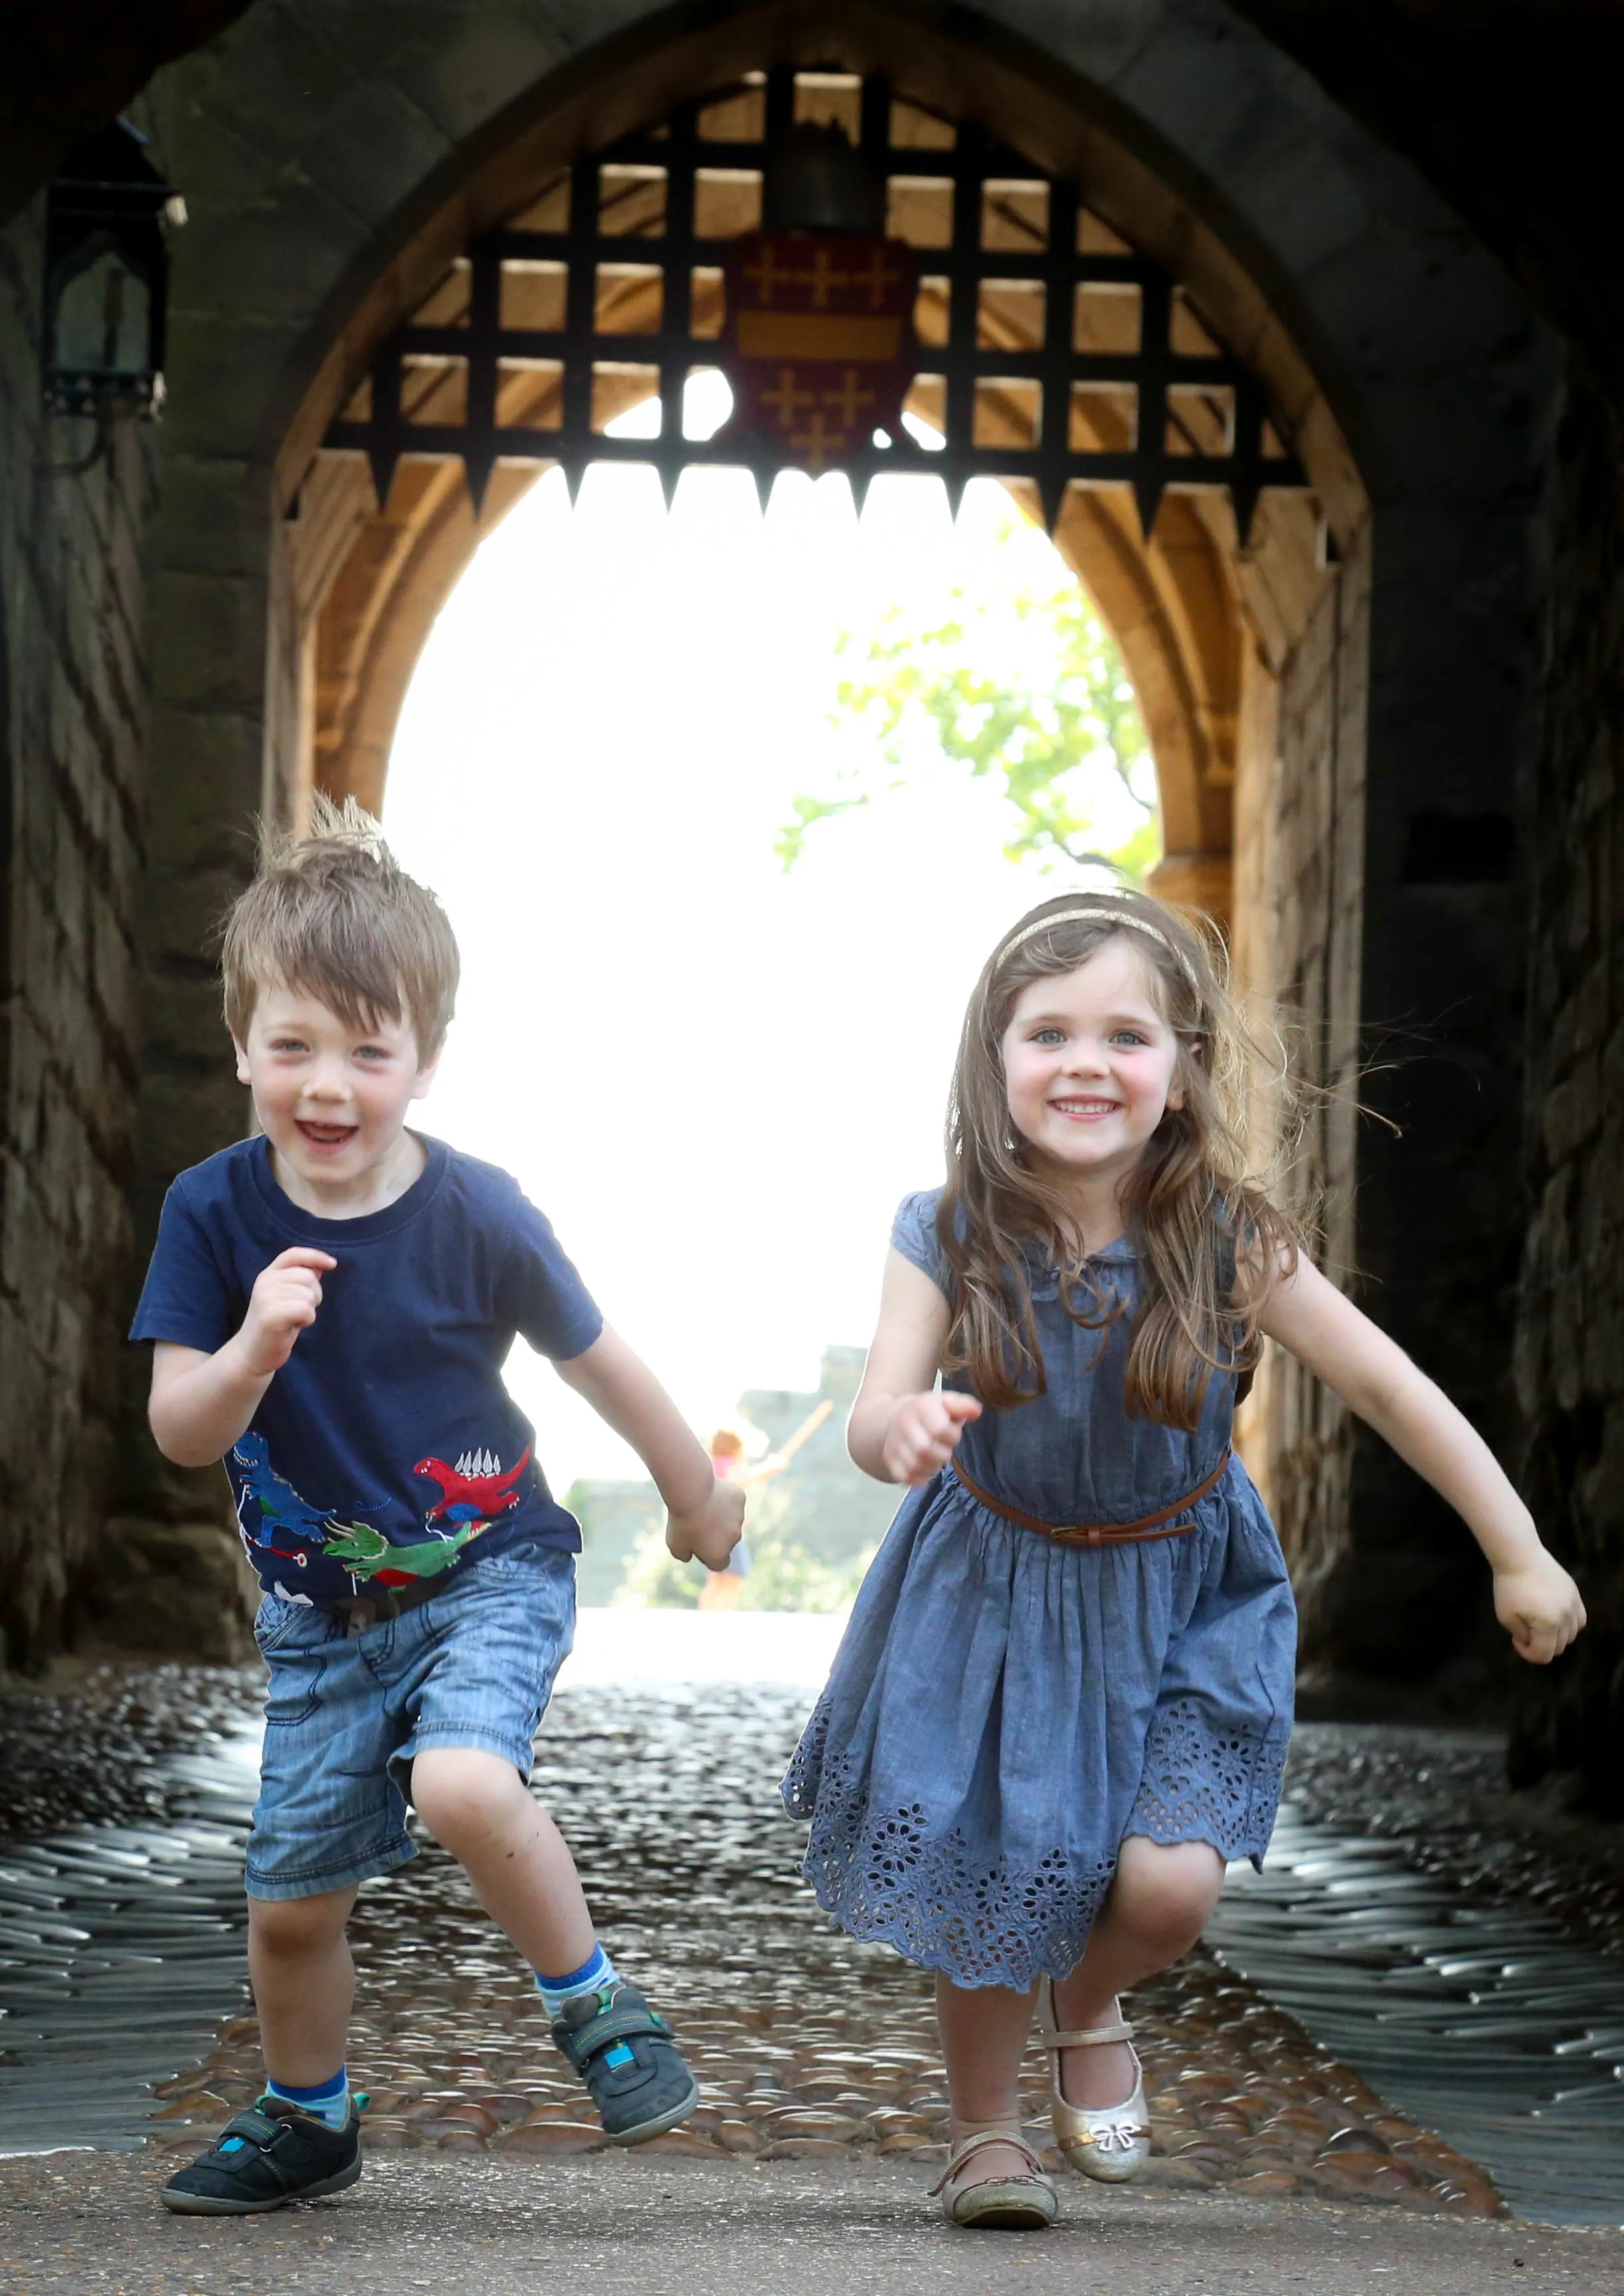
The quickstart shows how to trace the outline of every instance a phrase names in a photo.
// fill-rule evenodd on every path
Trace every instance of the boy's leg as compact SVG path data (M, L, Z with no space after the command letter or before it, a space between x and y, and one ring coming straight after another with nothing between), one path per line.
M550 1816L539 1807L512 1763L482 1750L444 1746L419 1753L413 1764L413 1800L425 1825L464 1868L483 1906L533 1969L544 1974L572 1972L590 1960L595 1946L594 1925L570 1851Z
M644 2142L686 2119L698 2101L697 2085L661 2021L652 2013L641 1993L619 1976L598 1943L571 1856L552 1819L537 1805L514 1763L480 1748L438 1745L414 1757L412 1797L423 1823L463 1866L481 1903L534 1970L552 2019L553 2038L583 2078L611 2143Z
M248 1957L266 2070L272 2082L283 2087L311 2087L326 2082L343 2063L354 1990L354 1968L345 1930L357 1892L353 1886L303 1898L266 1901L250 1896Z
M255 2213L342 2189L360 2177L362 2161L357 2115L342 2071L355 1974L344 1930L357 1893L353 1886L287 1900L249 1899L249 1960L269 2087L253 2109L233 2118L214 2146L169 2180L160 2197L175 2212L208 2215Z
M387 1765L400 1732L380 1692L390 1653L387 1629L365 1646L333 1612L267 1597L256 1628L269 1671L259 1792L248 1844L249 1955L269 2085L255 2107L234 2118L215 2144L166 2185L160 2196L168 2208L191 2214L248 2214L347 2186L362 2173L358 2121L342 2070L354 1975L344 1931L360 1879L387 1872L414 1854L406 1831L406 1801Z

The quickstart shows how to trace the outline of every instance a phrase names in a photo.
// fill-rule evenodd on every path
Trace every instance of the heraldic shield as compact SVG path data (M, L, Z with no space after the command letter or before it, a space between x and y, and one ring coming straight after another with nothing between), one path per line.
M747 234L734 243L726 267L727 323L724 355L736 401L724 436L727 443L763 442L788 464L816 474L844 466L869 446L876 428L895 435L917 365L913 316L919 279L918 258L906 242L875 236L775 230Z

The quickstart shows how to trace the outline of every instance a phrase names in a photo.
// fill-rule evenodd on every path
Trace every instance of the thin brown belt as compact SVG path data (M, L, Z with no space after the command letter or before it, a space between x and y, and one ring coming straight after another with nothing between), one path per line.
M443 1573L414 1580L402 1587L375 1587L365 1595L335 1598L324 1605L345 1619L347 1636L352 1637L366 1631L375 1624L401 1616L445 1590L447 1576Z
M1182 1535L1194 1527L1192 1523L1176 1523L1173 1519L1190 1510L1216 1488L1229 1464L1231 1453L1227 1446L1214 1469L1198 1486L1164 1508L1136 1521L1122 1524L1054 1526L1001 1502L974 1481L955 1457L950 1463L955 1476L972 1496L1002 1517L1060 1543L1089 1546L1150 1541Z

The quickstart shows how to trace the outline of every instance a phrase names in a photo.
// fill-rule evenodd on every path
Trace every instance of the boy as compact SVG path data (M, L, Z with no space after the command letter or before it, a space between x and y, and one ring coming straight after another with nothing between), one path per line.
M743 1508L650 1373L604 1323L545 1222L506 1175L406 1128L406 1114L431 1086L453 1007L459 963L450 926L434 897L397 868L366 816L319 804L314 835L274 855L229 914L223 948L226 1019L261 1129L175 1181L131 1336L154 1342L150 1424L164 1455L187 1467L225 1460L245 1546L265 1591L255 1633L270 1673L261 1786L248 1846L249 1959L268 2076L265 2095L162 2191L170 2209L195 2214L249 2214L346 2187L362 2172L358 2128L343 2063L354 1973L344 1932L359 1882L414 1855L404 1825L408 1797L535 1972L555 2040L586 2083L611 2143L641 2143L687 2118L698 2090L666 2027L599 1945L569 1850L528 1790L533 1739L572 1632L578 1525L552 1501L500 1367L518 1332L640 1452L666 1503L670 1551L720 1568L737 1542Z

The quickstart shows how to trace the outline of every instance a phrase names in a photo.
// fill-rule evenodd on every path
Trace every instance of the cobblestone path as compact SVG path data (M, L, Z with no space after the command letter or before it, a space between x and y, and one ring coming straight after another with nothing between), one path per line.
M536 1788L570 1839L603 1931L618 1960L673 2018L702 2084L702 2105L689 2126L646 2149L727 2161L907 2157L927 2182L945 2152L946 2095L927 1979L885 1948L857 1946L831 1928L797 1874L800 1833L780 1814L775 1788L808 1702L801 1691L725 1685L693 1690L566 1688L557 1695L539 1749ZM428 1844L412 1866L364 1890L351 1931L361 1978L350 2070L373 2097L365 2122L369 2146L541 2158L594 2151L603 2141L578 2086L552 2049L532 1987L449 1859ZM1441 2214L1493 2215L1500 2205L1488 2178L1439 2140L1390 2112L1367 2085L1213 1959L1197 1953L1134 2000L1159 2149L1148 2181L1162 2187L1228 2186L1246 2194L1361 2197ZM204 2062L164 2085L155 2142L185 2152L254 2093L259 2071L254 2021L233 2018ZM1024 2079L1035 2136L1045 2138L1046 2060L1031 2052Z

